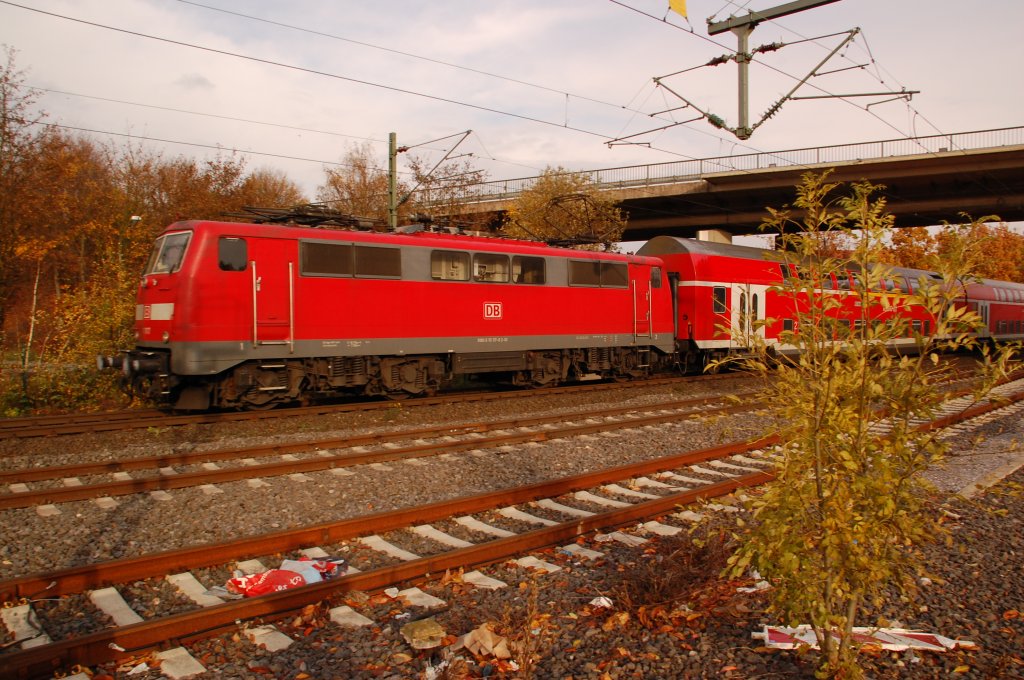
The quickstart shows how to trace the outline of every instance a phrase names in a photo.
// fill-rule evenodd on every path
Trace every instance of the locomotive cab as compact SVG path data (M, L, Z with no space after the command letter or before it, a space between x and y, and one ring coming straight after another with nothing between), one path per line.
M137 292L135 319L135 349L126 351L115 357L99 357L98 364L100 368L116 368L121 370L127 383L135 393L159 400L165 400L177 384L170 367L170 343L175 334L175 304L177 300L178 275L186 258L193 235L193 231L177 231L163 234L156 240L142 275Z

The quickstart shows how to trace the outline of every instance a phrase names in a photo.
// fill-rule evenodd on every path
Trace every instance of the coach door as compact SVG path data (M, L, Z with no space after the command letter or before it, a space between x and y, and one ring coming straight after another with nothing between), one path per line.
M767 286L750 284L732 284L732 295L731 324L732 329L730 342L733 349L745 349L754 346L754 335L764 341L765 335L764 325L757 322L765 320L765 299Z
M252 281L253 339L254 346L265 345L288 345L291 352L294 345L294 253L297 242L272 239L255 238L250 240L250 264Z
M981 324L981 328L978 333L979 337L991 337L990 310L990 302L986 301L979 301L977 312L980 318Z
M650 276L635 275L631 277L631 285L633 293L634 339L651 337L652 296ZM635 271L638 275L642 270L638 267Z

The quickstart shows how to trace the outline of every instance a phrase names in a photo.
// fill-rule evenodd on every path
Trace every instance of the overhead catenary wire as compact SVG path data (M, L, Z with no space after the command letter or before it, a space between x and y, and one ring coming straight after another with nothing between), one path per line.
M590 136L606 139L607 135L594 131L568 125L557 121L553 121L455 99L320 70L211 47L86 20L19 4L5 0L0 0L1 4L80 24L133 36L244 60L381 89L400 94L422 98L545 125L569 130Z
M610 135L569 125L563 122L551 121L535 117L430 94L305 67L201 45L90 21L30 7L6 0L0 0L0 4L18 8L44 15L102 29L207 52L237 58L305 73L351 82L398 93L469 108L526 121L567 130L599 138L603 141L614 138ZM695 156L652 146L654 150L673 156L697 161Z
M212 6L190 0L177 0L181 3L258 22L345 42L410 58L427 62L545 91L552 93L618 109L628 107L581 94L496 73L460 64L359 40L268 19L244 13Z
M287 130L320 134L382 144L387 144L387 140L321 129L298 126L274 122L166 106L113 98L29 85L30 90L61 96L74 97L175 113L264 126ZM535 167L494 157L484 146L477 133L475 138L485 152L486 158L497 163L537 170ZM179 141L175 143L188 145L192 143Z
M252 155L307 162L343 167L353 167L348 164L339 162L301 157L275 153L249 150L221 145L169 139L128 133L124 133L39 121L33 121L29 124L56 129L61 129L87 133L120 137L138 140L180 145L248 155Z

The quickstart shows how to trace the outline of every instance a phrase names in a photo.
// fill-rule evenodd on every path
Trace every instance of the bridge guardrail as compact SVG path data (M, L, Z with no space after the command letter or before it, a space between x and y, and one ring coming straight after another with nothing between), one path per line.
M707 175L724 172L751 171L779 167L811 166L826 163L881 159L902 156L943 153L1024 144L1024 126L846 144L676 161L575 172L589 176L598 189L641 187L699 179ZM513 199L535 182L538 177L532 176L473 184L465 187L464 202L486 202Z

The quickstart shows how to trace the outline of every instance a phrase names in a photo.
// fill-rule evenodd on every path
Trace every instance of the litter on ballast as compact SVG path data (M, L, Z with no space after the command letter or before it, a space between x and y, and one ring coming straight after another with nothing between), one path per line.
M271 569L261 573L246 575L236 570L236 575L227 581L224 588L230 594L254 597L293 588L334 578L345 573L347 566L343 559L321 559L315 560L305 557L298 560L284 560L279 569Z
M443 627L432 617L411 622L401 627L400 632L407 643L415 649L430 649L440 646L446 633Z
M488 624L484 623L477 628L465 634L452 645L452 652L464 647L476 656L492 656L497 659L507 659L511 657L506 638L493 632Z
M861 646L871 646L886 650L897 651L914 650L944 652L957 648L972 649L977 647L972 641L955 639L921 631L895 628L853 627L854 641ZM763 640L767 647L782 649L792 649L805 645L816 650L818 642L812 627L805 624L796 627L764 626L762 630L751 633L753 638Z

